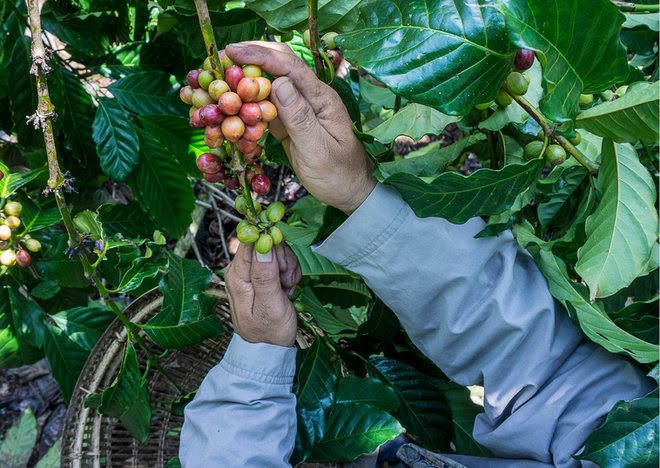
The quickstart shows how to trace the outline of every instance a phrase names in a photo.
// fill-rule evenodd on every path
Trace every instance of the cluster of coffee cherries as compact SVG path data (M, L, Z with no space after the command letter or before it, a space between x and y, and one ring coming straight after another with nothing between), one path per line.
M477 104L475 108L481 110L487 110L494 102L500 107L504 108L510 105L513 101L512 95L517 96L521 96L527 93L530 81L528 76L522 72L529 69L533 64L535 56L533 51L526 49L522 49L517 52L514 61L514 66L515 70L508 75L502 87L493 101Z
M343 59L343 55L340 49L338 48L335 40L338 35L336 32L326 32L321 38L321 44L324 52L332 64L335 70L339 67ZM303 43L307 48L311 48L311 39L310 30L308 29L303 32Z
M545 135L543 131L540 131L536 140L529 143L524 147L523 158L526 160L539 159L542 155L550 165L556 166L564 163L567 157L567 154L565 150L561 145L555 144L545 145ZM575 146L579 145L582 138L579 132L575 131L575 135L568 140Z
M192 70L187 75L187 85L180 89L180 97L183 102L190 105L190 124L192 128L205 128L205 143L212 150L202 154L197 158L197 165L208 182L221 183L231 189L239 188L241 183L240 176L244 172L253 191L262 196L270 190L270 181L257 161L260 157L263 149L259 143L270 122L277 117L276 107L270 101L271 81L262 75L261 67L254 65L246 65L242 67L234 64L224 51L220 51L218 56L224 70L224 79L215 79L209 59L205 61L201 69Z
M268 253L274 245L278 245L283 242L284 237L282 232L276 225L283 217L285 213L285 207L283 203L279 201L272 202L264 211L259 204L246 199L242 194L235 199L235 207L238 212L247 217L239 223L236 229L237 237L242 243L249 244L253 244L256 251L263 254ZM249 203L253 203L254 210L250 208Z
M41 243L37 240L32 238L28 235L19 235L16 231L21 225L20 215L23 207L19 202L13 201L8 201L0 211L0 264L4 271L0 270L0 274L10 267L17 265L24 268L30 267L32 261L30 252L38 252L41 248Z

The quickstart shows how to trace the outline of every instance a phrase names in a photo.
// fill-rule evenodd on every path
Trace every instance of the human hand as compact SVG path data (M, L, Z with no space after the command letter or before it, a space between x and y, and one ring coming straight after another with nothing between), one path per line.
M232 320L236 333L250 343L268 343L288 347L295 343L297 324L296 314L290 297L301 278L301 271L297 258L288 246L283 244L275 246L268 254L260 254L254 251L253 245L241 243L234 259L225 272L225 283L229 298Z
M310 193L319 200L350 214L364 201L376 184L371 163L361 143L353 133L351 120L338 94L329 86L318 80L312 70L304 64L287 45L281 43L253 41L230 45L224 51L236 63L258 65L266 72L277 77L272 84L271 100L278 109L278 118L270 124L270 131L276 138L280 139L296 174Z

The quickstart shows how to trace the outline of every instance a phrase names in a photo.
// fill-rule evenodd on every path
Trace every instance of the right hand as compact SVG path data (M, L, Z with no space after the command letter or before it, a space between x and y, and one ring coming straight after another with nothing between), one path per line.
M225 49L228 56L237 63L258 65L266 72L277 77L272 86L271 99L278 111L278 118L270 124L270 132L281 141L296 174L310 193L319 200L350 214L364 201L376 185L376 181L372 174L373 167L362 145L352 131L352 122L338 94L329 86L318 80L312 70L303 63L287 45L281 43L253 41L230 45Z

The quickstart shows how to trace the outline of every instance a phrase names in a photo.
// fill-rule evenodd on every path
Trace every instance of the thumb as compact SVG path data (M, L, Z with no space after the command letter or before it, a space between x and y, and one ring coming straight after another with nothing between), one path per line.
M303 138L308 138L316 133L320 124L312 107L299 91L289 77L280 77L273 82L272 87L271 100L276 105L278 112L278 117L285 128L290 138L294 141Z
M282 294L282 287L281 287L279 266L275 250L274 249L266 254L261 254L255 251L251 266L251 281L255 296L255 301L264 300L269 301Z

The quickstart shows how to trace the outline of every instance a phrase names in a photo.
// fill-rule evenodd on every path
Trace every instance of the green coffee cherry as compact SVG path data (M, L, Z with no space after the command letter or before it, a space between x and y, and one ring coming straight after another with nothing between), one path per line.
M204 61L202 67L202 69L208 71L208 72L212 72L212 68L211 64L210 59L208 56Z
M207 90L211 82L214 81L214 77L212 73L210 71L204 70L199 74L198 79L198 81L201 88Z
M269 233L272 239L274 245L278 245L282 243L284 237L282 232L278 227L274 226L269 230Z
M489 108L493 103L495 101L491 101L487 102L478 104L475 105L475 108L479 110L485 110Z
M294 308L297 312L304 312L305 308L304 304L303 302L299 300L296 300L293 302Z
M561 164L565 161L566 157L566 153L564 149L559 145L549 145L545 153L546 158L549 163L556 166Z
M542 154L544 143L541 141L533 141L525 146L523 154L523 159L530 160L539 158Z
M265 254L271 251L273 245L273 241L272 237L268 234L263 233L259 236L257 242L256 240L255 249L258 253Z
M270 223L267 216L265 211L259 213L259 221L264 224L270 224Z
M502 90L500 90L497 95L495 99L495 102L501 107L506 107L510 105L513 101L512 97L509 94Z
M506 81L506 85L508 89L511 93L515 95L520 96L524 95L528 91L529 83L524 75L518 72L511 72L507 77Z
M38 240L34 239L28 239L25 243L26 248L30 251L34 253L34 252L38 252L42 247L41 243Z
M245 215L248 211L248 204L244 196L243 195L239 195L235 200L235 208L237 212L243 215Z
M613 100L615 95L614 94L611 90L607 90L601 93L600 92L600 96L603 101L609 101Z
M615 90L615 95L619 98L626 94L626 93L628 89L628 85L625 85L618 87L616 91Z
M308 49L311 45L311 38L309 29L308 29L303 32L303 42L304 44Z
M331 49L335 49L337 46L335 39L338 35L338 33L334 32L328 32L322 36L321 40L325 43L327 47Z
M265 212L268 220L272 223L276 223L282 219L284 215L285 211L285 206L281 201L277 201L270 204L267 208Z
M22 211L22 207L21 203L13 201L10 201L5 204L4 210L7 215L11 215L18 216Z
M592 104L594 100L594 95L592 94L581 94L579 98L579 103L580 107L586 107Z
M240 242L246 244L250 244L254 243L258 241L260 237L258 227L248 224L241 227L241 229L237 229L237 236Z
M582 139L581 135L580 133L576 131L575 136L569 140L574 146L575 146L579 145Z

